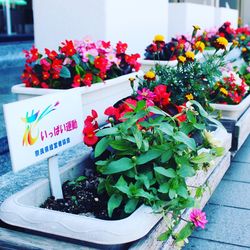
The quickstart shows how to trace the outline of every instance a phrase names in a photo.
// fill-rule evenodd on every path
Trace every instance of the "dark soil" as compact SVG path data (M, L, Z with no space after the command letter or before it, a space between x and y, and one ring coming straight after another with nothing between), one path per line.
M98 218L102 219L111 220L120 219L125 217L123 211L123 209L119 208L115 209L112 218L108 217L107 204L109 198L106 193L98 194L97 189L99 182L98 175L92 171L88 170L89 171L85 171L84 176L86 176L86 180L76 181L66 181L62 186L64 199L56 199L52 196L47 199L40 207L48 209L55 210L68 213L77 214L81 214Z

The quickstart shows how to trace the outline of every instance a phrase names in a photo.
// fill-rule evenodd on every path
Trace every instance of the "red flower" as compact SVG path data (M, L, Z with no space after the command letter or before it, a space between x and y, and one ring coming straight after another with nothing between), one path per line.
M62 67L62 60L56 59L54 59L52 63L51 67L55 72L59 73L61 71Z
M86 73L83 79L82 80L83 83L88 86L92 86L91 85L93 79L93 77L92 73Z
M140 58L140 56L137 52L137 54L132 54L131 56L127 55L125 57L126 62L133 68L137 71L139 71L139 70L141 66L141 64L137 62L138 58Z
M46 82L42 82L41 85L42 88L47 88L48 90L49 87L47 83Z
M36 86L38 86L40 82L38 78L34 75L32 75L31 79L32 83Z
M83 130L84 139L84 143L88 146L92 146L96 144L98 142L98 138L95 133L95 129L91 126L86 126Z
M102 45L105 49L110 48L111 44L109 40L108 42L102 41Z
M161 106L164 106L168 104L169 104L170 100L170 96L172 94L167 92L167 87L168 86L160 84L162 85L160 85L156 86L154 90L154 92L156 96L154 98L154 102L158 103L160 107Z
M42 71L42 76L44 80L45 80L49 79L50 75L49 72L45 71L43 73Z
M59 79L60 78L60 74L58 72L54 72L56 73L53 73L52 78L55 79Z
M34 47L34 44L31 49L29 50L31 51L23 50L24 54L25 52L26 62L30 64L30 63L34 62L39 59L40 54L38 53L38 49Z
M62 43L63 47L61 47L61 52L65 54L67 56L74 56L72 55L76 54L76 49L74 47L73 41L69 40L71 41L66 40L66 41Z
M49 49L45 48L45 52L49 59L54 60L57 56L58 55L57 52L53 50L51 52Z
M126 52L128 46L127 43L123 43L120 41L119 41L116 46L116 50L117 54L122 54Z
M180 121L178 122L182 122L186 121L187 117L186 118L186 114L183 114L179 116L176 118ZM185 104L181 106L175 105L176 109L177 107L178 113L181 113L183 111Z
M98 129L98 123L96 119L98 118L98 115L96 111L94 110L90 111L92 112L92 116L88 115L84 122L84 123L86 127L90 127L92 126L94 130Z
M50 70L51 66L51 64L44 58L40 60L40 63L44 71L46 71Z
M81 76L78 74L74 76L72 87L80 87L81 85Z
M108 64L108 60L106 58L100 57L96 57L94 61L94 66L98 69L103 73L106 72Z
M112 106L111 106L107 108L104 112L105 115L114 117L117 121L118 120L120 119L120 114L119 109Z

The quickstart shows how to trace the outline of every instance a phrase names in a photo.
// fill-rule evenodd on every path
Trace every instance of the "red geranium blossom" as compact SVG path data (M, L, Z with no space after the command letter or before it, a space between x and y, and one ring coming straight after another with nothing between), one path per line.
M26 61L27 63L31 63L37 61L39 59L40 55L38 52L38 49L34 47L34 44L31 49L29 50L31 51L24 50L23 52L25 53Z
M56 51L52 50L50 51L49 49L45 48L45 52L49 59L54 60L57 56L58 55Z
M99 56L100 57L96 57L94 61L94 66L102 72L106 72L107 71L108 61L107 59Z
M157 86L156 86L154 90L155 97L154 98L154 102L158 104L161 107L166 105L169 104L170 100L170 97L171 93L168 93L167 90L167 86L162 84Z
M83 130L84 139L84 143L88 146L92 146L96 144L98 141L98 137L96 136L95 129L91 126L86 126Z
M76 54L76 50L74 46L73 41L69 40L71 41L66 40L66 41L62 43L63 47L61 47L61 52L65 54L67 56L74 56L72 55Z
M116 50L117 54L122 54L126 52L128 46L127 43L123 43L120 41L119 41L116 46Z

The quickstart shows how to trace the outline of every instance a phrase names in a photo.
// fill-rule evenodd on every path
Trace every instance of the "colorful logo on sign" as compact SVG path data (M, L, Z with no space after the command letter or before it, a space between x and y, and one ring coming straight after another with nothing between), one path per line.
M50 113L55 110L56 110L56 106L60 105L59 104L59 102L57 102L53 105L50 105L47 107L40 113L40 109L36 112L35 113L33 109L30 116L29 114L28 116L28 112L26 112L26 116L23 118L20 119L25 123L25 131L23 136L22 145L25 146L34 145L37 141L39 137L39 130L38 125L40 121Z

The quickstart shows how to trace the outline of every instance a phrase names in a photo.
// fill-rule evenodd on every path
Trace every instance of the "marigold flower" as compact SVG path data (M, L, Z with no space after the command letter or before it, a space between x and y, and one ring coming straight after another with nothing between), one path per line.
M200 209L196 209L194 208L190 214L190 218L191 222L193 222L196 228L197 227L202 227L200 228L204 229L206 224L208 221L206 219L206 215L204 211L203 213Z
M153 80L151 81L155 80L155 76L156 77L154 72L153 71L149 71L145 73L144 78L148 80Z
M187 94L184 96L188 99L186 100L193 100L194 98L193 94L191 93Z
M194 30L196 30L196 31L201 29L200 26L196 25L193 25Z
M240 43L236 40L233 40L232 42L234 47L237 47L239 44Z
M193 46L195 50L200 50L198 51L203 52L205 48L205 44L201 41L197 41Z
M186 51L185 54L187 60L194 61L195 55L192 51Z
M216 39L216 46L217 48L226 49L226 47L228 44L228 40L224 37L220 37Z
M178 58L177 58L180 63L184 63L186 61L186 57L184 56L178 56Z
M227 96L228 94L228 92L225 88L221 87L220 90L220 92Z
M246 36L242 35L240 37L241 42L242 40L243 42L246 38Z
M153 41L156 42L164 42L165 38L163 35L159 34L155 35L155 36Z
M244 53L247 52L247 48L244 47L240 50Z

